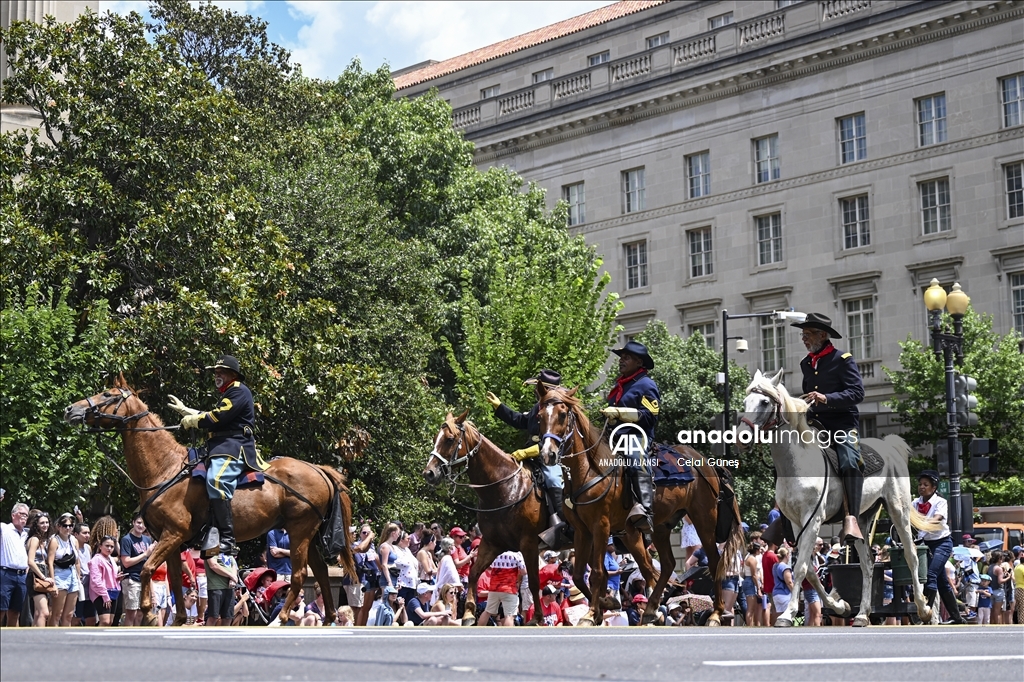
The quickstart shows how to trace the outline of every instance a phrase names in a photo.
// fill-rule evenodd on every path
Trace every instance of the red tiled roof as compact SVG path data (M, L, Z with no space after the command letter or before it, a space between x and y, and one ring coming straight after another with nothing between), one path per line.
M636 1L626 0L529 32L399 76L394 79L396 89L400 90L439 77L574 33L665 3L668 0L658 0Z

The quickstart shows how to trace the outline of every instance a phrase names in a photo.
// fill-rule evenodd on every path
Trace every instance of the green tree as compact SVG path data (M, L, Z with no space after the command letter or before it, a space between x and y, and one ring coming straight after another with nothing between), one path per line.
M980 315L969 308L963 320L964 360L958 371L977 379L979 425L971 429L962 429L964 452L970 435L997 439L999 444L999 474L974 477L968 476L965 457L964 491L975 493L975 505L1019 504L1024 495L1020 474L1024 469L1024 439L1019 430L1024 421L1024 356L1019 352L1020 335L1013 331L1004 336L993 333L991 315ZM904 430L902 435L912 447L945 439L945 363L923 342L909 337L901 344L900 369L883 368L894 389L895 395L889 402ZM914 463L918 469L935 467L934 462L918 460ZM948 330L952 329L951 318L943 316L943 325Z

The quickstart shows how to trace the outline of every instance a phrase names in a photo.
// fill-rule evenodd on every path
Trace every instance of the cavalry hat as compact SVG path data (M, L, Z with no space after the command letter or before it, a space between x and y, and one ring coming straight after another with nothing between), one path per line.
M614 349L610 351L616 355L620 356L624 353L629 353L640 358L644 368L650 370L654 368L654 361L650 356L645 345L634 340L630 340L621 349Z
M240 381L244 381L245 377L241 370L239 362L233 356L227 355L221 355L214 365L205 367L208 370L214 370L219 368L223 369L227 369L233 372L238 376Z
M559 386L561 381L561 377L559 373L553 370L547 369L542 369L536 376L528 379L523 382L524 385L535 385L539 383L549 387L554 386Z
M940 476L938 472L933 470L924 470L918 475L917 480L924 478L931 480L936 486L940 480Z
M831 321L829 317L818 313L808 313L804 322L800 323L793 323L791 326L803 329L819 329L827 332L830 338L841 339L842 337L836 330L831 327Z

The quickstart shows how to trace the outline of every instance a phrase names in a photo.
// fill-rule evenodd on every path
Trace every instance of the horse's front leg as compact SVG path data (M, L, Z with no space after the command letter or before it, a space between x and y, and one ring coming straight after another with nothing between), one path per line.
M666 524L655 525L653 540L661 562L661 569L656 583L650 596L648 604L643 617L643 623L650 622L656 619L658 606L660 605L662 596L676 565L676 560L672 550L671 542L670 529Z
M854 619L852 623L854 627L865 627L870 625L871 603L871 590L873 579L873 557L866 540L860 539L855 542L856 547L860 560L862 575L862 589L861 602L858 614ZM865 529L860 523L862 534Z
M146 561L140 574L140 607L141 625L145 626L162 625L156 616L151 613L152 607L152 598L151 577L154 571L174 553L178 559L177 578L180 592L181 577L180 556L176 553L183 540L181 535L165 531L153 547L153 551Z
M526 625L541 625L543 621L540 592L538 558L538 548L539 544L537 535L533 533L528 533L520 546L520 550L526 559L528 584L534 605L534 614L532 620Z
M308 552L310 540L316 529L296 529L293 534L293 529L288 528L289 537L293 540L290 550L290 556L293 573L292 572L290 587L279 616L280 625L285 625L288 620L289 614L298 602L307 576ZM331 589L328 584L327 589ZM298 542L294 541L298 538Z
M607 581L608 575L604 565L604 555L606 550L609 531L607 526L600 526L591 538L591 549L588 558L591 570L590 577L590 588L593 596L589 616L592 620L592 624L596 625L603 622L603 604L607 591ZM580 557L576 556L578 562Z

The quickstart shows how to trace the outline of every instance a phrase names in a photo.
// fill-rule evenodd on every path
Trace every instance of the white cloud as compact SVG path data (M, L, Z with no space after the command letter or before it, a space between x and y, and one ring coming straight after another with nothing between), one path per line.
M292 60L302 65L304 76L330 79L338 76L354 55L350 46L343 38L344 31L349 23L347 15L352 15L354 4L315 1L311 0L288 0L289 14L303 25L298 30L295 42L285 41L282 45L292 51Z
M388 35L391 39L411 43L416 61L428 59L443 60L592 10L611 3L606 1L541 2L447 2L379 1L366 14L366 22ZM400 68L408 64L396 64Z

